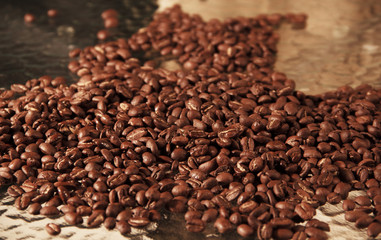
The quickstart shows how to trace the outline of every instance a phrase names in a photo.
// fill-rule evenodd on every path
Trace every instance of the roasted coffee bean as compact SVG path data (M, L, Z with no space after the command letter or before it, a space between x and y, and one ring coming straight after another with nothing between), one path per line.
M365 216L358 218L355 223L355 226L358 228L363 228L367 227L373 222L373 218L369 216Z
M134 227L143 227L149 224L150 222L151 221L147 218L145 217L135 216L133 217L128 220L128 224Z
M48 223L45 227L46 230L49 234L55 236L53 235L57 235L61 232L61 228L56 224L52 223Z
M306 227L305 232L311 239L312 237L317 239L322 240L328 239L328 237L326 233L324 231L314 227Z
M355 206L355 202L353 200L345 199L347 200L343 200L343 202L342 206L345 211L349 211L354 210Z
M367 233L369 237L373 237L374 238L378 236L380 234L381 230L381 223L375 222L374 222L370 224L367 230Z
M58 207L52 206L45 206L40 209L40 214L50 217L50 216L54 216L59 215L60 212L59 211L57 208Z
M31 201L30 197L29 197L24 194L23 195L17 198L16 197L15 203L15 207L20 210L22 210L26 209L29 205ZM43 214L42 212L41 214Z
M273 228L271 224L267 223L265 224L264 224L258 227L257 235L259 239L270 239L273 233Z
M104 211L102 210L94 210L91 215L88 217L87 222L87 226L91 228L93 228L97 227L101 224L103 223L104 219Z
M292 240L306 240L307 238L307 234L305 232L297 231L299 232L295 232L293 235Z
M82 219L81 215L77 214L79 213L73 212L67 212L66 214L65 212L64 219L68 224L73 225L77 225L83 223L83 219Z
M246 224L242 224L237 226L237 232L240 236L245 237L245 238L250 236L253 235L254 231L254 229L248 225Z
M116 222L115 218L111 217L107 217L104 221L104 223L103 223L105 227L106 228L110 230L115 228L116 224Z
M224 218L221 217L219 218L214 222L214 227L219 231L217 232L224 233L231 231L233 227L229 220L228 220Z
M209 209L205 211L204 212L201 219L202 219L202 221L206 222L206 223L215 221L218 215L218 211L216 209L212 208Z
M354 199L355 203L356 203L361 206L370 206L371 204L371 203L370 199L366 196L359 196Z
M202 232L204 230L205 226L205 224L201 219L193 218L194 219L189 219L186 223L186 229L190 232Z
M293 232L289 229L282 228L278 228L273 231L273 235L275 239L291 239L293 235Z
M31 214L35 215L40 213L40 211L42 207L41 208L41 204L37 203L33 203L31 204L30 204L27 211Z
M360 211L347 211L345 214L345 219L350 222L354 222L358 219L362 217L366 216L368 215L364 212Z
M132 213L130 209L126 209L122 211L117 215L116 220L119 221L127 221L132 217Z
M379 120L381 92L365 84L357 88L343 87L335 91L313 96L295 90L295 83L284 74L274 71L278 35L273 30L283 19L299 27L305 24L306 18L304 14L273 15L205 22L200 17L184 13L176 6L161 13L157 13L150 24L130 37L71 51L68 56L75 58L67 67L80 78L76 84L67 86L62 77L53 78L46 76L31 80L24 84L12 84L11 89L0 92L0 186L15 184L8 188L8 194L16 198L15 207L25 210L31 202L28 212L57 215L59 205L64 204L61 209L68 224L79 224L81 217L90 215L86 223L90 227L98 227L103 221L107 229L117 228L122 234L130 233L130 226L142 227L160 219L159 209L165 208L176 213L185 213L186 229L192 232L203 232L207 222L215 221L214 226L221 234L230 231L236 224L238 234L248 238L256 231L259 239L307 239L325 239L328 225L313 219L316 209L327 202L335 204L346 198L352 189L361 190L367 188L367 195L344 201L345 217L361 228L369 225L370 236L377 235L377 216L371 224L372 212L375 216L381 212L380 187L381 173L379 144L381 124ZM171 71L158 68L152 59L142 63L133 56L133 52L147 52L153 50L163 56L174 55L184 71ZM97 33L98 39L104 40L114 34L107 29L118 27L118 13L110 8L102 13L105 29ZM306 229L298 223L307 220ZM57 12L49 11L52 17ZM38 204L45 203L40 210Z
M131 228L129 224L126 221L122 220L121 221L117 221L115 227L120 233L124 235L129 233L131 232Z

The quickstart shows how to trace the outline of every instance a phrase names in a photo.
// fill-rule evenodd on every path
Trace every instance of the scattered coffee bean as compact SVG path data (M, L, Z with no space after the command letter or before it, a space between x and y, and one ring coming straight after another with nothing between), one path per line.
M1 151L0 186L11 184L7 192L16 199L15 206L22 209L48 216L59 215L59 206L66 222L71 225L82 224L82 216L88 216L87 227L97 227L103 223L107 229L117 228L122 234L129 234L131 227L142 227L161 219L160 210L164 208L176 213L185 213L186 229L192 232L202 232L211 221L218 232L226 233L234 229L243 237L250 237L256 232L258 239L327 239L328 224L313 219L319 206L327 203L336 204L344 200L345 219L352 222L359 228L368 227L368 236L379 235L378 217L373 217L381 212L381 192L380 111L381 91L364 84L356 88L345 87L313 97L295 90L295 83L284 74L274 71L278 35L272 30L285 20L297 26L303 26L307 18L304 14L273 15L205 22L199 17L183 13L177 6L156 15L148 26L126 39L100 43L95 46L72 50L68 55L73 58L68 68L80 78L78 82L67 87L64 79L45 76L29 81L25 84L13 84L10 90L0 93L0 146L7 145L7 151ZM182 66L174 73L157 67L155 62L135 58L137 52L149 52L175 58ZM97 38L104 41L110 34L107 29L118 26L118 12L109 8L101 14L106 30L98 31ZM368 195L345 201L352 189L365 189ZM304 228L299 221L308 221Z
M46 230L49 234L55 236L53 235L57 235L61 232L61 228L57 225L53 223L48 223L45 227Z

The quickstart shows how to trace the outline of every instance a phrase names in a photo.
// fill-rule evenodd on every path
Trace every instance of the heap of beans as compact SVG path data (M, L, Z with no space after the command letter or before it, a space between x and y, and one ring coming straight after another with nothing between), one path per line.
M310 96L295 90L295 83L283 74L273 70L278 36L273 30L283 19L300 26L306 21L306 15L264 15L253 18L234 18L223 22L212 20L205 22L197 15L187 15L176 6L154 16L150 24L127 40L122 39L70 52L70 56L79 58L69 63L69 69L81 77L77 83L67 86L61 77L53 78L46 76L28 81L25 85L16 84L1 93L0 110L0 186L11 184L7 193L16 198L15 206L31 213L52 216L63 214L66 222L71 225L83 224L83 216L88 216L85 226L96 227L102 224L109 229L117 228L122 234L130 233L131 227L142 227L161 218L161 209L185 214L186 230L193 232L202 232L207 224L212 224L220 234L235 230L244 238L256 234L259 239L327 239L328 225L313 218L317 208L327 202L336 204L347 198L352 189L364 190L364 195L343 202L346 219L355 223L358 228L368 228L369 237L375 237L381 232L381 91L365 85L354 88L346 87L317 96ZM183 66L183 70L171 71L157 68L153 60L143 61L133 57L137 52L153 51L177 60ZM60 233L59 226L50 223L46 228L50 234Z

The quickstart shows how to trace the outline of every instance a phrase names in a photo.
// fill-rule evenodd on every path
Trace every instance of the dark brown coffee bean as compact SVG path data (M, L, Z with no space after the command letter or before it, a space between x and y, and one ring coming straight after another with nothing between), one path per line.
M43 215L50 217L50 216L54 216L59 215L60 212L59 211L57 208L58 207L52 206L45 206L40 209L40 214Z
M117 215L116 220L119 221L127 221L132 217L132 213L130 209L126 209L122 211Z
M301 218L305 220L309 220L313 218L313 217L316 213L315 209L308 204L309 203L303 202L295 206L295 213L297 213Z
M61 228L57 225L53 223L48 223L45 227L46 230L49 234L55 236L53 235L57 235L61 232Z
M295 232L292 238L292 240L306 240L307 238L307 234L305 232L297 231L299 232Z
M15 203L15 207L20 210L22 210L26 209L29 205L31 201L30 197L29 197L24 194L23 195L17 198L16 197Z
M189 219L186 223L186 227L187 231L192 232L202 232L204 230L205 226L205 224L201 219L193 218L194 219Z
M104 223L103 223L105 227L106 228L110 230L115 228L116 224L116 222L115 218L111 217L107 217L104 221Z
M364 212L360 211L347 211L345 214L345 219L350 222L354 222L358 219L362 217L366 216L368 215Z
M133 217L128 220L128 224L134 227L143 227L149 224L150 222L150 220L148 218L144 217L135 216Z
M228 232L232 230L232 226L229 220L220 217L220 218L217 219L214 224L214 227L217 228L218 232L223 233L224 233Z
M330 193L327 196L327 201L332 204L336 204L340 203L342 199L340 195L334 192Z
M342 206L345 211L349 211L354 210L355 206L355 202L353 200L345 199L347 200L343 200L343 204Z
M280 228L279 229L275 229L273 232L273 235L275 239L291 239L293 235L293 233L290 229Z
M123 235L127 234L131 232L131 228L129 224L125 221L121 220L123 221L117 221L115 227L119 232Z
M83 223L83 219L82 219L81 215L77 214L79 213L73 212L67 212L66 214L65 212L64 219L68 224L73 225L77 225Z
M363 228L367 227L373 222L373 218L369 216L365 216L358 218L355 223L355 226L358 228Z
M366 196L359 196L354 199L354 200L358 205L363 206L370 206L371 204L371 203L370 199Z
M374 238L378 236L380 234L381 230L381 223L375 222L372 223L368 226L367 233L369 237L373 237Z
M305 230L305 232L310 238L313 237L317 239L322 240L328 239L328 237L326 233L324 231L314 227L307 227Z
M92 212L92 213L87 220L87 226L91 228L93 228L97 227L104 222L104 211L102 210L96 210Z
M271 224L267 223L259 226L257 231L257 235L259 239L270 239L273 233L273 228Z
M202 221L206 222L206 223L215 221L218 215L218 211L215 209L212 208L207 210L203 213L201 220L202 218Z
M75 212L76 212L81 216L90 216L92 212L92 208L88 206L80 205L82 206L78 206L75 210Z
M28 211L28 213L35 215L39 214L42 207L41 208L41 204L37 203L33 203L31 204L30 204L27 211Z

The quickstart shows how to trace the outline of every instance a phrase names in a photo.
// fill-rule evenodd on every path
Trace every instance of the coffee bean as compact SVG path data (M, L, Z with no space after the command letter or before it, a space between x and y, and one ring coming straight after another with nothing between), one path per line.
M103 223L105 227L106 228L110 230L114 228L115 228L116 224L116 222L115 218L111 217L107 217L104 221L104 223Z
M345 219L350 222L354 222L358 219L362 217L367 216L367 214L361 211L347 211L345 214Z
M275 229L273 232L273 234L274 238L279 239L291 239L293 235L293 232L291 230L283 228L278 228L280 229Z
M131 228L129 224L125 221L121 220L123 221L117 221L115 227L119 232L123 235L127 234L131 232Z
M328 237L326 233L324 231L314 227L307 227L305 230L305 232L310 238L313 237L317 239L322 239L320 240L328 239Z
M369 216L365 216L358 218L355 223L355 226L358 228L363 228L367 227L373 222L373 218Z
M87 226L91 228L93 228L97 227L104 222L104 211L102 210L96 210L92 212L92 213L87 220Z
M224 218L220 218L222 217L218 218L217 219L214 223L214 227L219 231L217 232L224 233L231 231L233 227L230 222L230 221Z
M37 203L32 203L31 205L30 203L28 210L27 210L29 213L34 215L39 214L42 207L41 208L41 204Z
M204 230L205 226L204 222L201 219L193 218L188 220L187 219L186 228L189 232L202 232Z
M370 206L371 204L371 203L370 199L366 196L359 196L355 198L354 201L361 206Z
M61 228L57 225L53 223L48 223L45 227L46 230L49 234L55 236L53 235L57 235L61 232Z
M252 235L254 232L253 228L246 224L242 224L238 226L237 227L237 232L240 236L244 237L248 237Z
M150 223L149 219L144 217L140 217L136 216L137 217L133 217L128 220L128 224L134 227L143 227L149 224Z
M53 206L46 206L46 205L40 209L40 214L50 217L50 216L54 216L59 215L59 209L58 211L57 207Z
M355 206L355 202L353 200L345 199L347 200L343 200L343 204L342 206L345 211L349 211L354 210Z
M79 213L73 212L67 212L66 214L65 212L64 219L68 224L73 225L77 225L83 223L83 219L82 219L81 215L77 214Z

